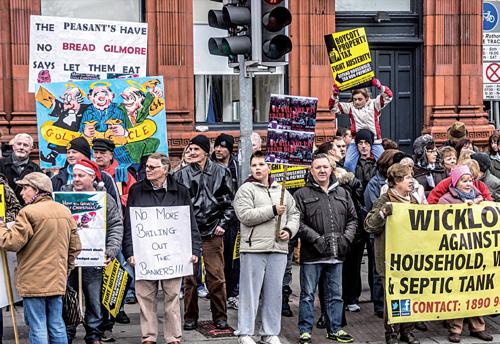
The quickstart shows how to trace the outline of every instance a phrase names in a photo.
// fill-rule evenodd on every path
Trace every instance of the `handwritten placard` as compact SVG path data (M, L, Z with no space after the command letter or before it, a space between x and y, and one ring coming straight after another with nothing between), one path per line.
M7 254L8 269L9 273L11 286L13 293L14 302L18 302L22 299L17 293L14 283L14 272L16 268L17 264L17 257L15 252L6 252L1 254ZM4 272L4 267L0 259L0 309L9 305L9 301L7 291L7 281L6 277L7 275L5 270Z
M192 275L193 271L191 259L192 253L190 211L189 206L175 206L173 207L130 207L130 214L134 253L136 262L135 271L135 279L140 280L163 280Z

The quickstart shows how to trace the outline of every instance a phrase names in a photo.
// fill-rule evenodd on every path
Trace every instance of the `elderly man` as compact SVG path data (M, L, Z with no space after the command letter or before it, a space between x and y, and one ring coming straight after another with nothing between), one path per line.
M18 265L16 269L16 288L19 295L23 297L25 321L29 328L29 342L34 344L51 343L65 344L67 341L64 322L62 316L62 297L66 292L67 273L73 269L75 259L80 250L80 241L76 230L77 226L69 210L64 206L52 200L52 186L49 178L42 173L32 172L16 183L22 187L21 194L26 205L19 213L12 228L8 230L3 222L0 222L0 247L9 251L17 252Z
M101 294L103 267L82 267L82 280L83 290L85 297L85 316L84 321L86 333L85 338L85 342L89 344L100 344L102 334L100 328L103 322L103 315L101 307ZM123 226L122 219L117 204L113 198L107 192L106 199L106 222L105 265L109 264L113 258L117 256L121 248L123 233ZM98 191L106 191L101 183L101 173L96 163L87 159L83 159L76 162L73 168L72 184L63 186L61 191L87 192ZM69 279L71 284L74 289L78 289L77 277L76 274L72 274ZM76 327L68 327L67 330L69 338L74 338L76 331Z
M166 155L161 153L154 153L148 159L146 165L146 179L139 182L132 186L129 196L125 218L125 230L123 247L125 258L134 267L135 262L131 230L130 207L190 206L192 259L195 264L201 252L201 241L195 217L192 208L189 190L177 182L169 173L170 163ZM154 280L136 280L136 295L140 308L140 316L142 339L142 344L152 344L156 343L158 335L157 304L157 295L160 283L165 294L164 301L164 307L163 332L166 343L179 343L182 333L180 309L180 292L182 277L158 281Z
M16 184L16 181L21 179L28 174L34 172L42 172L39 166L31 160L29 156L33 148L33 139L29 134L21 133L15 136L13 140L12 151L12 156L0 160L0 173L6 177L10 186L16 192L16 196L24 206L24 202L21 197L21 192L22 188Z
M208 138L203 135L197 135L189 141L189 154L193 162L179 170L174 175L179 182L190 190L191 200L193 204L197 224L201 235L204 261L206 272L206 281L210 296L212 318L218 330L228 328L227 322L226 291L224 273L223 240L224 233L231 228L232 224L235 220L235 215L232 203L233 195L231 174L227 168L209 159L210 143ZM195 275L185 279L185 317L184 330L191 330L196 329L199 314L198 303L197 285ZM197 267L193 270L197 272Z
M295 192L294 197L301 213L299 235L301 242L301 265L300 272L301 290L299 308L299 319L300 343L311 343L311 335L314 318L314 295L321 274L324 273L325 304L327 331L327 338L345 343L354 341L352 337L342 329L342 314L343 310L342 291L342 275L343 261L356 235L357 225L356 209L347 190L340 186L333 174L332 167L326 154L317 154L313 159L307 185Z

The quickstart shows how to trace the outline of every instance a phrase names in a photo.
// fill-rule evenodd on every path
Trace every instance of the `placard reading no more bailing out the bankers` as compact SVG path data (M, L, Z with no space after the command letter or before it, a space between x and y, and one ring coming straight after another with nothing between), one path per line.
M324 36L329 58L334 81L341 91L344 91L364 84L370 81L375 76L371 64L371 56L367 39L364 28L357 28L355 29L332 33Z
M393 204L393 215L388 217L386 228L386 252L385 257L386 269L386 293L389 321L393 323L461 318L500 313L500 203L482 202L481 204L469 206L465 204L447 205L425 205Z

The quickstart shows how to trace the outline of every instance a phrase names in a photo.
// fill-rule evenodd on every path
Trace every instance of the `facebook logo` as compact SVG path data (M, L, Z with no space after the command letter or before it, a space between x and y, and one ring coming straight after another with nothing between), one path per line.
M400 301L401 315L402 316L410 316L411 314L411 303L409 299L405 299Z

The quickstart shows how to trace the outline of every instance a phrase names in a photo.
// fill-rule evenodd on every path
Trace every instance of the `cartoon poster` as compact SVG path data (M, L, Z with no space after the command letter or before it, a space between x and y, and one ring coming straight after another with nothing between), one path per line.
M66 82L72 80L90 80L109 79L121 76L142 77L146 76L147 46L148 23L112 21L84 18L86 19L44 16L30 16L30 31L29 92L35 92L35 83Z
M372 80L374 76L374 72L371 63L371 56L366 34L364 28L357 28L355 29L332 33L324 36L329 58L334 81L342 92L343 91L360 86Z
M109 138L117 145L113 155L120 165L125 167L140 163L141 158L156 152L168 153L163 76L152 77L102 80L98 81L81 81L70 83L61 83L37 84L36 97L37 120L39 140L40 164L42 168L64 167L66 159L66 151L69 141L83 135L91 145L94 138Z
M75 262L76 266L104 266L106 226L106 192L100 191L94 192L54 192L54 200L66 206L71 212L77 224L78 233L80 237L81 245L81 252L77 257Z
M267 145L267 152L266 161L270 163L277 164L308 166L312 161L316 121L317 98L303 97L284 95L275 95L271 94L270 105Z

